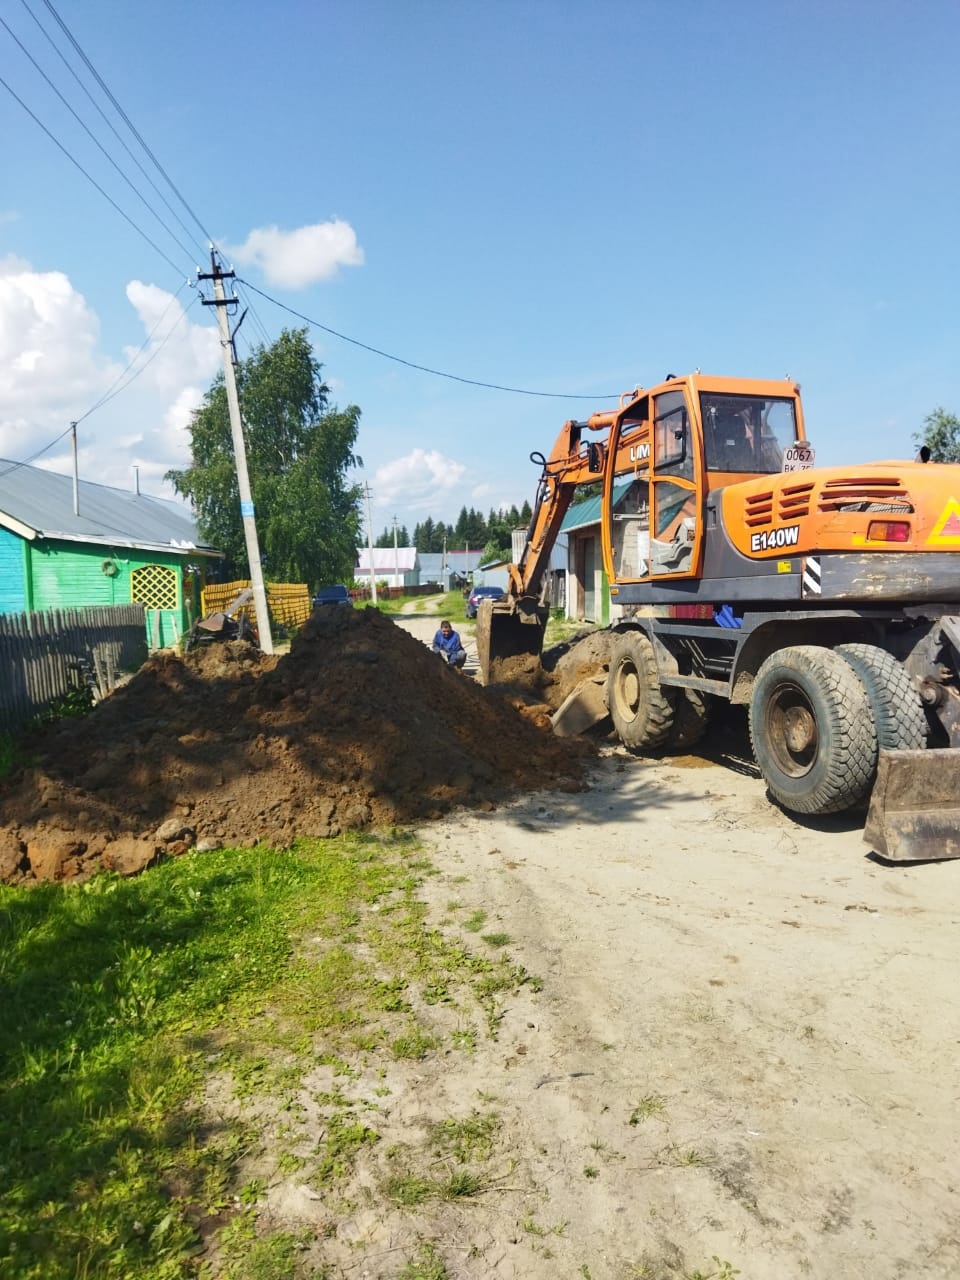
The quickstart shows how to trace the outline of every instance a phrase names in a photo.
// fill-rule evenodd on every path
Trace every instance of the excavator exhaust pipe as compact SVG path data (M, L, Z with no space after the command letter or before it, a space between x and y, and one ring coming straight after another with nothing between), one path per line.
M910 862L960 858L960 750L949 748L920 750L880 750L876 782L871 797L863 840L878 854L891 862Z
M482 600L479 605L475 636L483 684L512 683L534 684L540 671L540 659L549 609L526 597L518 601Z

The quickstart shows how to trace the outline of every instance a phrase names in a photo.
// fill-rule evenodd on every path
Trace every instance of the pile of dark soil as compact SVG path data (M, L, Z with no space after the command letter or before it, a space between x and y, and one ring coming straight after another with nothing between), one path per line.
M0 880L69 879L105 867L132 873L161 854L260 841L283 848L300 836L331 836L350 829L421 821L460 805L492 807L510 791L545 787L578 788L588 743L553 738L545 712L485 689L445 666L419 642L375 610L319 609L298 634L287 657L267 657L241 643L218 644L181 659L168 653L154 657L126 684L81 720L61 722L31 744L39 762L0 785Z

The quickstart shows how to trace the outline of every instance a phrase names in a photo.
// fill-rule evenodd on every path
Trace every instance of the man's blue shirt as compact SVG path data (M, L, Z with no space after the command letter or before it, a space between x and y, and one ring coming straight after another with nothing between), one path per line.
M459 635L456 631L452 630L449 635L445 635L442 630L438 630L435 635L433 643L433 647L434 651L439 651L449 655L455 655L462 647Z

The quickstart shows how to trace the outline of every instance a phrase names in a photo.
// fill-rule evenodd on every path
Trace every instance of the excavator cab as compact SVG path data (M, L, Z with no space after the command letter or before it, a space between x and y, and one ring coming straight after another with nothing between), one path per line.
M593 414L587 422L566 422L548 459L537 453L530 456L542 469L534 514L519 563L511 567L511 579L505 599L479 612L477 638L481 672L488 683L523 675L518 658L535 660L541 651L548 612L543 585L550 552L577 487L602 480L602 545L604 569L615 597L622 582L640 584L693 578L701 571L706 491L784 469L786 452L804 437L798 390L794 384L702 378L697 374L624 395L617 410Z

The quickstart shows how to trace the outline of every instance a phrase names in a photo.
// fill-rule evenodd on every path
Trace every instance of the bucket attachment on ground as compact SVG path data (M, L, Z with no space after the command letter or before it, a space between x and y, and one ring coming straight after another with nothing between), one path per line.
M880 750L877 778L872 794L863 839L877 853L894 862L919 861L960 858L960 751L951 748L924 750Z
M515 600L481 600L478 611L475 636L481 673L485 685L529 679L539 670L539 661L549 609L529 599ZM517 659L534 659L526 664Z
M572 691L551 717L554 734L561 737L575 736L585 732L608 716L608 709L606 692L607 676L603 674L583 681Z

